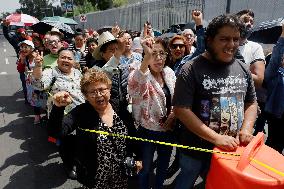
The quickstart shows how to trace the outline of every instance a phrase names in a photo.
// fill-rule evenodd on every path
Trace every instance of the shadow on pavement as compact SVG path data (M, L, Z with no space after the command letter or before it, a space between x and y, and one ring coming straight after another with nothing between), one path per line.
M28 116L33 112L32 107L24 104L24 100L19 100L23 96L21 91L9 97L4 96L0 97L0 116L3 112L3 119L6 114L8 114L8 118L12 114L18 114L15 119L9 122L4 120L4 125L0 129L0 136L6 137L8 138L7 147L3 151L1 148L1 153L6 154L12 154L6 158L3 164L0 168L0 175L4 177L9 177L9 182L2 188L7 189L14 189L19 188L26 189L46 189L59 187L64 184L64 188L71 188L79 184L68 182L67 184L71 185L66 187L65 183L67 179L65 175L61 160L57 151L57 147L47 141L47 134L45 126L41 125L33 125L33 117ZM9 142L15 143L17 144L9 144Z
M12 114L17 113L19 114L18 117L23 117L29 115L31 115L33 110L33 107L24 103L24 95L22 91L17 91L17 92L12 95L14 96L0 96L0 113Z

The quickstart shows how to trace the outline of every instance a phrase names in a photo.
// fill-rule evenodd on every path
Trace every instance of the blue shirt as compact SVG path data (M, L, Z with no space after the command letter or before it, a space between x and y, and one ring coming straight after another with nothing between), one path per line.
M282 66L282 58L284 54L284 38L280 37L277 43L273 49L271 58L269 63L265 71L265 75L264 78L267 90L267 99L265 107L265 111L274 115L278 118L282 118L280 117L283 116L284 110L284 69Z
M138 53L134 52L133 51L130 58L129 58L123 55L120 57L120 63L123 64L128 64L128 65L134 62L142 62L142 55Z

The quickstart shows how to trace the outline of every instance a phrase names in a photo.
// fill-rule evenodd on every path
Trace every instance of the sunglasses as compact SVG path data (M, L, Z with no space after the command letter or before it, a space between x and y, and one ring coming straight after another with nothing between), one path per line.
M171 47L173 49L177 49L179 47L180 50L182 48L185 47L185 44L172 44Z

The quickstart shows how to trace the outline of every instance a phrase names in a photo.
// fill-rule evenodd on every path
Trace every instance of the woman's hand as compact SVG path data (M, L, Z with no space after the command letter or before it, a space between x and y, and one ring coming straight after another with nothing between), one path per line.
M72 98L68 92L64 91L61 91L57 93L53 96L53 103L58 107L64 107L72 103Z
M145 56L151 56L153 51L152 50L154 42L154 39L152 37L148 36L144 37L146 38L141 39L141 44L145 54Z
M35 51L35 53L33 53L35 65L37 67L42 67L43 63L43 52Z
M151 37L147 36L143 39L141 39L141 44L143 48L145 54L142 62L140 68L140 69L144 74L148 69L148 65L149 67L150 62L154 60L153 57L152 53L153 53L152 47L153 49L154 39Z
M142 170L143 166L142 165L142 161L135 161L135 164L137 168L137 174Z
M112 35L116 38L118 35L120 31L120 28L116 22L115 26L112 27L111 31Z

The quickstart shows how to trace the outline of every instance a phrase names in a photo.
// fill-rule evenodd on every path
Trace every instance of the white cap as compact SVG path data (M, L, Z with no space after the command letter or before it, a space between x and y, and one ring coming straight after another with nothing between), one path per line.
M34 45L32 41L28 40L25 40L21 42L17 45L20 46L21 44L25 44L31 47L33 48L31 49L34 49Z

